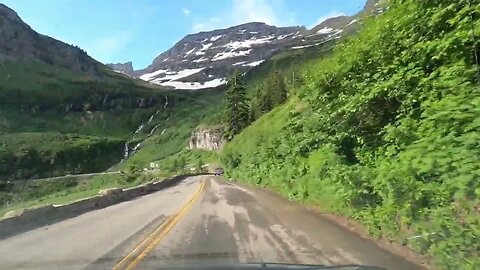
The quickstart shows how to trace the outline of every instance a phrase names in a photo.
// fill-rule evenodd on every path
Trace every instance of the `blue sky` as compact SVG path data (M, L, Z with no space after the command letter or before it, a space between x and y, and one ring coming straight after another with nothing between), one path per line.
M68 43L76 45L84 49L94 58L104 63L132 61L135 69L146 68L157 55L171 47L186 34L226 27L252 21L259 21L279 26L304 25L309 28L326 18L342 14L352 15L362 9L367 0L0 0L4 4L15 10L24 21L37 31Z

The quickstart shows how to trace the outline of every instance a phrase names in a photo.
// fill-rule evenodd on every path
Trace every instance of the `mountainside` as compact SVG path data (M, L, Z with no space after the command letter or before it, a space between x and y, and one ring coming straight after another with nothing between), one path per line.
M278 27L256 22L248 23L228 28L193 34L188 35L178 42L170 49L154 59L152 64L145 69L131 72L129 66L117 64L109 66L117 71L132 75L149 82L176 89L188 89L195 90L215 87L226 82L226 78L236 70L243 72L247 71L268 59L275 53L287 50L292 50L315 46L340 38L344 32L348 32L355 29L362 16L372 12L378 0L369 0L363 10L354 16L343 16L329 19L309 31L304 26L284 27Z
M142 81L114 72L89 56L79 48L37 33L29 26L12 10L4 5L0 6L0 181L24 179L100 171L107 169L124 159L139 152L138 162L147 162L149 157L156 157L173 154L186 148L191 131L203 121L207 114L210 118L214 117L221 90L214 93L205 92L198 96L188 93L171 93L159 86L151 87ZM146 158L142 160L144 144L152 146ZM120 167L128 163L130 159L123 162ZM170 140L163 140L165 136L169 136Z
M303 36L307 31L304 27L291 27L279 28L261 23L249 23L225 29L217 30L189 35L184 38L167 51L158 56L148 68L134 73L144 80L165 86L169 86L179 89L198 89L218 86L224 83L226 77L236 69L244 71L261 63L276 51L311 42L317 42L327 37L323 35L313 36L307 41Z
M369 7L383 14L375 18L365 19L358 35L341 41L331 54L312 54L310 60L299 63L294 71L302 77L298 80L290 80L288 101L269 110L225 145L221 158L227 177L278 191L291 200L319 205L323 211L343 215L362 223L374 237L386 238L423 254L432 262L432 269L480 269L480 229L480 162L480 80L477 39L480 32L480 3L466 0L393 0L388 2L388 9L374 4ZM271 59L247 78L247 87L262 79L268 85L269 78L259 72Z
M13 10L0 3L0 61L39 61L55 67L59 67L82 73L94 75L99 75L103 65L87 55L84 51L77 47L69 45L55 39L37 33L21 20L21 19Z

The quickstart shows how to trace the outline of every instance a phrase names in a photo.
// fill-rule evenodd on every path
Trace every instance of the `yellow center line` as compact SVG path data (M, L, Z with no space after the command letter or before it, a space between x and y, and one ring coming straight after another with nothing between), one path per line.
M160 242L187 213L194 204L200 195L204 188L205 184L205 180L202 180L199 188L195 194L183 205L177 213L173 215L169 218L160 226L140 243L125 257L112 268L114 270L125 269L130 270L132 269L157 246ZM128 261L132 262L125 267L121 267L126 265ZM134 255L140 252L142 252L136 257Z

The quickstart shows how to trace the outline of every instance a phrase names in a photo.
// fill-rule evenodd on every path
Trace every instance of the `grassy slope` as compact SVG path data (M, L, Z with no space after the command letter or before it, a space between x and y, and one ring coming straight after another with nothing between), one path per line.
M99 171L104 170L119 162L122 156L125 141L132 141L132 135L139 125L147 122L150 116L158 111L153 120L134 138L132 144L147 138L147 134L158 124L157 131L143 144L141 149L132 161L141 161L142 165L181 151L194 127L200 124L216 121L218 100L222 100L222 90L199 93L166 91L161 89L149 87L136 80L126 78L114 72L107 71L100 77L91 77L87 75L73 73L67 70L55 68L42 63L4 62L1 68L0 78L5 80L0 87L0 135L4 133L0 147L0 158L3 162L1 168L0 179L19 179ZM168 98L169 104L164 110L165 98ZM156 100L145 105L140 104L151 99ZM166 132L160 136L161 131L166 128Z
M323 61L320 56L302 66L303 84L300 90L284 105L263 116L228 144L222 154L222 161L229 176L276 189L293 200L321 204L323 208L349 216L365 224L373 235L390 238L431 256L441 269L478 269L480 265L478 254L480 233L480 217L478 210L480 190L479 181L480 117L478 87L475 83L476 71L472 54L471 25L465 16L474 10L476 33L480 30L478 6L470 7L461 1L431 1L426 3L409 0L394 4L386 14L375 21L369 21L365 30L356 37L338 46L333 56ZM423 234L427 236L411 239L407 237Z
M214 125L221 122L222 101L224 92L223 89L212 90L199 92L182 93L188 97L180 104L170 103L166 109L160 108L157 115L153 118L157 120L145 126L143 130L135 137L146 140L141 144L139 152L129 159L127 163L131 163L136 162L142 165L147 165L147 162L160 160L179 152L188 146L188 140L194 128L200 125ZM147 136L156 125L157 127L151 137Z
M93 78L79 74L73 74L67 70L55 69L40 63L3 63L0 77L6 79L0 88L0 180L32 178L99 171L104 170L119 162L123 155L124 143L128 141L131 146L144 140L137 154L114 168L129 171L129 164L135 164L137 169L148 166L150 162L164 159L169 168L153 175L141 177L136 181L126 183L123 176L100 176L88 181L76 182L70 186L68 181L41 182L37 186L21 189L11 190L0 181L1 212L40 204L66 202L78 198L95 194L102 188L130 185L156 177L178 173L183 168L170 166L173 160L182 158L193 164L197 157L205 157L206 161L216 158L215 154L201 151L184 151L193 128L202 125L214 125L220 121L223 96L223 89L198 92L182 92L168 91L148 86L137 80L128 79L108 70L101 78ZM147 100L153 98L157 100L145 107L138 105L141 99ZM113 106L102 107L105 96L109 97ZM133 133L141 124L145 124L144 128L132 138ZM149 117L156 113L151 122L147 124ZM157 129L149 136L149 134L156 125ZM166 98L169 106L164 108Z

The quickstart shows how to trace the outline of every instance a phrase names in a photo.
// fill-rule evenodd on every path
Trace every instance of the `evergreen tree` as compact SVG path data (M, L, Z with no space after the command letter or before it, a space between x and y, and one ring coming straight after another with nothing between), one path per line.
M259 98L258 107L258 108L260 115L264 114L272 110L274 104L272 99L273 93L273 85L270 79L260 92L262 93L258 93Z
M249 123L249 106L248 101L246 95L246 89L244 79L240 73L236 72L231 78L228 83L229 87L226 94L226 100L225 123L226 127L225 136L227 140L231 140L234 136L242 131Z
M273 75L272 82L273 86L272 84L273 93L272 100L274 105L278 105L284 103L287 99L287 90L285 82L283 77L277 70Z

